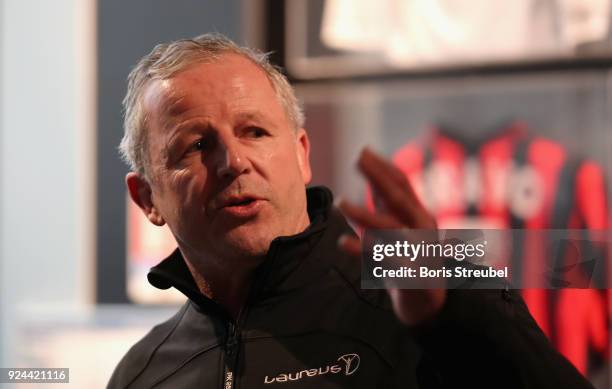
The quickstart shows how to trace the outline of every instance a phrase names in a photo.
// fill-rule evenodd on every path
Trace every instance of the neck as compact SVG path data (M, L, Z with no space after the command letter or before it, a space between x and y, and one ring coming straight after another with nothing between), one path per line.
M201 293L223 306L233 319L237 319L239 312L246 302L252 281L253 273L254 269L236 269L241 267L236 265L233 269L223 269L213 266L205 266L204 263L211 264L210 257L205 262L184 254L185 261Z
M232 318L236 319L245 303L253 281L253 274L258 265L262 262L263 258L219 258L211 253L201 254L190 250L179 243L179 247L187 265L201 293L223 306ZM303 231L311 224L308 215L305 211L304 214L295 225L295 231L291 231L294 235Z

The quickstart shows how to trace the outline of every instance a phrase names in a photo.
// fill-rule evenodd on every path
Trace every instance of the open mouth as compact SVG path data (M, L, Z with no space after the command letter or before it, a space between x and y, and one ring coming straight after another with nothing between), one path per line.
M244 197L246 198L231 199L223 206L225 207L246 206L250 205L258 199L251 197Z
M261 210L264 202L263 200L254 196L243 195L241 196L231 197L222 202L220 210L223 214L229 217L242 219L255 217Z

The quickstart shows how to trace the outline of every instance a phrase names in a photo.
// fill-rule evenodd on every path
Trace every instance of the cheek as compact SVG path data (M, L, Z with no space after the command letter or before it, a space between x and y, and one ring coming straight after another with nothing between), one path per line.
M259 150L256 156L257 163L262 166L270 167L279 162L280 158L279 157L279 153L274 151L276 147L280 146L276 146L274 147L267 147L261 150Z
M266 155L266 163L274 173L277 179L280 178L290 182L294 182L299 174L299 164L296 152L295 145L291 142L283 142L283 144L277 146L277 149Z
M277 164L279 170L277 173L279 177L283 177L284 181L286 181L288 186L293 187L297 186L298 187L304 185L302 174L300 167L299 162L296 155L292 153L288 153L283 160Z
M198 210L201 209L206 200L204 194L205 180L205 176L193 171L187 169L183 169L178 171L173 172L168 180L169 192L175 195L174 203L181 218L190 214L199 213Z

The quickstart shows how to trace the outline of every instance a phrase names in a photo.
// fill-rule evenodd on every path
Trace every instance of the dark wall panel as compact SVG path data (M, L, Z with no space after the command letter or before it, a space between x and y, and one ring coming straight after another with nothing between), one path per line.
M181 38L189 38L205 32L221 32L241 43L241 0L182 0L178 1L156 0L98 0L98 84L97 189L97 218L98 222L97 243L97 301L104 303L118 303L127 302L126 289L126 245L125 190L123 181L127 168L119 158L117 147L122 136L122 120L121 103L126 90L126 79L129 72L138 59L151 50L155 44Z

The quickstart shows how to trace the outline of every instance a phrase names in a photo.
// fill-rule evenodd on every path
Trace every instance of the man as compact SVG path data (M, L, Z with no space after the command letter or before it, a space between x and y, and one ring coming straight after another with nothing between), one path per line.
M220 35L207 35L156 46L131 72L125 104L125 135L120 148L132 171L125 177L130 196L154 225L169 225L179 248L149 273L149 281L158 288L175 287L190 298L175 316L156 327L130 350L113 373L109 388L269 388L411 388L474 387L532 388L591 387L566 360L553 350L528 313L519 296L507 290L482 291L408 290L360 290L359 242L341 214L332 205L332 194L325 188L304 189L312 177L309 162L310 147L301 111L288 81L260 54L240 47ZM432 218L422 208L403 175L371 151L364 150L358 164L387 211L375 213L345 201L339 205L343 212L361 226L375 228L436 228Z

